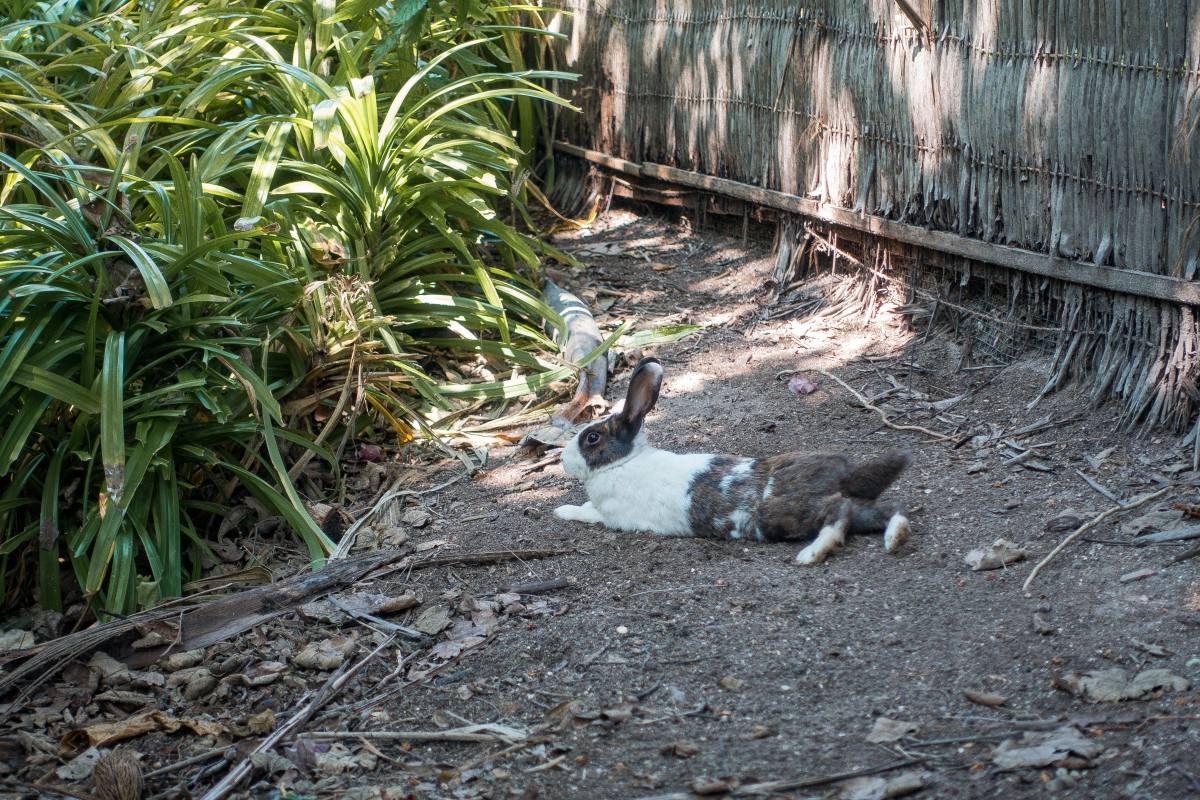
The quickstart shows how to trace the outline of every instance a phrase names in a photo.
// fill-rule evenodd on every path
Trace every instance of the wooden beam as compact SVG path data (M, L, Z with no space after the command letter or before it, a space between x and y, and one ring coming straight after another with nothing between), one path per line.
M787 212L802 215L898 241L1002 267L1120 293L1200 307L1200 282L1138 271L1097 265L975 239L948 232L932 230L871 215L858 213L800 196L652 163L640 164L558 141L556 149L617 171L735 198Z

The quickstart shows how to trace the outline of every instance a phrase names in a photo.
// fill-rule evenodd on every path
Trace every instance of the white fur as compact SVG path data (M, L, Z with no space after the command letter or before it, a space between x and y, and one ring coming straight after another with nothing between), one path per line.
M849 520L847 516L840 516L837 520L823 527L819 532L815 540L807 546L796 556L795 561L800 564L807 565L819 564L844 544Z
M599 523L604 521L590 501L582 505L564 505L557 507L554 511L555 515L562 519L590 523Z
M886 552L893 553L906 541L910 538L910 525L908 519L901 513L896 513L890 518L884 534L884 544Z
M592 470L588 467L574 438L563 451L563 464L567 473L583 480L590 502L584 506L561 506L554 511L560 518L602 523L609 528L630 532L641 531L666 536L691 536L692 532L689 517L691 504L689 488L697 475L709 468L714 456L706 454L677 454L651 447L640 432L629 455L616 462ZM589 507L595 516L583 511Z
M727 495L732 487L733 483L746 477L751 473L754 463L753 459L743 458L736 465L729 469L727 474L720 481L719 488L722 493Z

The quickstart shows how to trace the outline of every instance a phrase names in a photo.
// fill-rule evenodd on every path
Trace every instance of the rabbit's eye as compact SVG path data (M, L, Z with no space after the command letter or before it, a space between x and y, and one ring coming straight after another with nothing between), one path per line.
M586 434L584 438L587 445L593 445L597 444L600 440L601 437L598 431L591 431Z

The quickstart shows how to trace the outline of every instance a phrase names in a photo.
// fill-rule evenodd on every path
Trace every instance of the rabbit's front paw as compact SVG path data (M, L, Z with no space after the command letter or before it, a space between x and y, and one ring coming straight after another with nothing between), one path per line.
M583 505L563 505L555 508L554 514L561 519L589 523L600 523L602 519L590 502Z

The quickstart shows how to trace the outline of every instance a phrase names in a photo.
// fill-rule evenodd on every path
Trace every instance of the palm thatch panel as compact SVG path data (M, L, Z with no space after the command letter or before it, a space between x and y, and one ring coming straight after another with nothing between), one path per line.
M561 54L568 68L581 74L574 99L583 113L562 118L563 139L634 162L658 163L813 199L840 208L1085 263L1193 280L1200 269L1200 7L1198 0L887 0L752 3L735 0L599 0L568 0L562 26L571 34ZM1190 307L1076 288L1057 281L1003 279L1017 295L999 304L1009 311L1047 291L1060 332L1057 359L1065 370L1095 375L1098 398L1122 397L1130 424L1183 426L1194 413L1200 332Z

